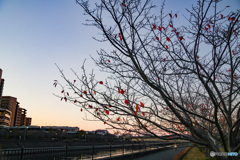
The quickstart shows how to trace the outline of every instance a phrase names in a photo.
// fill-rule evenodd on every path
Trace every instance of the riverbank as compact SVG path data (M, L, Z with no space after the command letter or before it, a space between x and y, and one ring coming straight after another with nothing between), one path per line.
M150 144L153 143L157 143L155 142L144 142L132 141L134 142L128 141L26 141L8 140L0 140L0 149L4 149L23 148L39 148L48 147L46 148L53 147L68 147L75 146L86 146L105 145L116 145L133 144L142 144L146 143ZM156 142L163 145L173 144L175 142L171 142L163 141L161 142Z

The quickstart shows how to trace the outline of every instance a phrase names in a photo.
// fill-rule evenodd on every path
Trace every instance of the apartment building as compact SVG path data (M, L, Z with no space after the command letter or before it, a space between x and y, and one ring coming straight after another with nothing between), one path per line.
M32 119L30 117L26 117L27 110L19 107L19 102L17 102L17 98L9 96L2 96L3 91L4 79L2 79L2 69L0 69L0 125L13 126L21 126L25 125L27 126L31 125L31 123Z
M0 125L3 126L10 126L11 118L11 111L10 111L7 109L0 108Z
M0 107L1 105L2 95L3 91L4 81L4 79L2 79L2 69L0 69Z
M1 108L5 109L9 109L7 110L11 111L10 126L14 126L14 120L16 112L17 100L17 98L9 96L2 96L2 99Z

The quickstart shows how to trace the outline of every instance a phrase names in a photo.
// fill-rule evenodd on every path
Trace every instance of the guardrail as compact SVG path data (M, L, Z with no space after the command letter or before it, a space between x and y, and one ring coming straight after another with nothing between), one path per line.
M38 155L38 154L42 156L42 153L50 154L57 153L61 153L61 155L65 157L69 157L74 151L76 151L81 154L81 159L97 159L110 157L134 153L141 152L143 152L157 149L169 147L174 146L172 145L176 143L151 143L147 144L129 144L109 145L103 145L83 146L75 146L55 147L31 148L25 148L5 149L1 149L0 152L0 157L7 157L15 155L20 155L22 160L23 158L22 157L33 154Z

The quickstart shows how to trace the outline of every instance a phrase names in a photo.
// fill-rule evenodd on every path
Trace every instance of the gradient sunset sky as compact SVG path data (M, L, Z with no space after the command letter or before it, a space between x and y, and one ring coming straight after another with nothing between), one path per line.
M106 126L101 122L82 120L87 116L90 120L92 117L80 111L80 109L70 103L58 100L52 93L59 93L59 89L54 88L53 83L53 79L61 80L60 74L55 64L56 63L70 79L75 79L70 69L71 68L81 75L81 67L85 59L87 60L85 67L89 71L94 70L98 79L106 79L107 75L100 72L93 61L90 56L97 58L96 51L109 45L98 42L91 38L97 35L98 31L96 28L83 25L87 16L83 15L83 9L76 4L75 0L0 0L0 68L4 71L2 76L5 80L3 95L16 97L22 108L27 108L27 116L32 117L32 125L65 126L77 126L81 129L87 130L104 129ZM190 0L166 0L166 4L165 11L175 13L179 11L178 16L180 22L186 15L185 8L189 7L196 1ZM240 9L240 0L228 0L222 3L223 6L230 5L229 10L235 11L236 9ZM162 1L160 0L153 0L154 4L160 6Z

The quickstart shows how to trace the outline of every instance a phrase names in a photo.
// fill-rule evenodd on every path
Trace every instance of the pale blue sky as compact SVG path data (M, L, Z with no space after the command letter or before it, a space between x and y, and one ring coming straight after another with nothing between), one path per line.
M100 129L105 127L102 122L86 122L81 119L86 115L72 104L63 102L51 94L59 91L53 87L53 80L60 79L60 75L55 65L56 62L70 77L72 76L70 68L72 68L81 74L80 69L84 60L87 59L86 68L89 70L94 69L99 78L105 79L105 74L100 74L99 70L89 56L96 57L96 50L99 50L104 45L92 39L92 36L95 36L97 32L96 28L82 25L87 17L83 15L83 10L72 0L0 0L0 67L3 71L3 77L5 80L3 95L17 97L21 107L26 108L28 116L32 117L32 125L59 125L76 126L86 130ZM173 10L173 13L179 11L179 18L183 17L186 7L190 7L193 2L192 0L166 0L166 5L165 12ZM240 8L240 0L228 0L223 5L230 5L232 11ZM161 1L155 0L154 3L161 6Z

